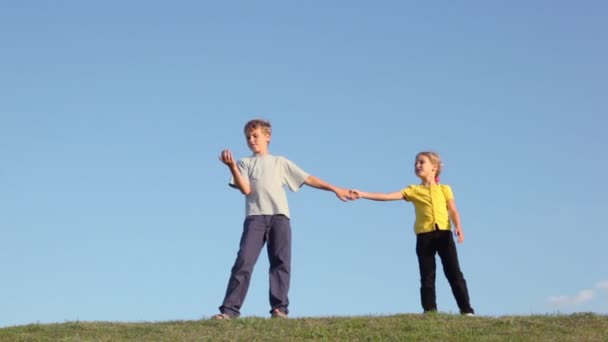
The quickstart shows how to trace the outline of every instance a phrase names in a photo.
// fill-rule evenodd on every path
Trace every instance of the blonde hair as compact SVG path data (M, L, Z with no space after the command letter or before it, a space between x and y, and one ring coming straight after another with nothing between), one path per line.
M248 121L244 127L244 132L246 135L249 131L254 130L258 128L261 128L263 132L269 135L271 135L272 128L270 122L266 120L260 119L255 119Z
M416 156L416 160L420 156L426 156L435 167L437 168L435 176L435 181L439 183L439 177L441 173L443 166L440 155L438 153L431 151L421 151L423 152L419 152Z

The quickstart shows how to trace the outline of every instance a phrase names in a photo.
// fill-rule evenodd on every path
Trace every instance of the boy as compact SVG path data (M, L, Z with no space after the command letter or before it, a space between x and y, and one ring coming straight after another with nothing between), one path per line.
M307 173L284 157L271 155L268 147L271 140L271 124L267 121L256 119L246 123L244 130L248 146L253 153L251 157L243 158L237 163L229 150L223 150L219 158L229 169L232 175L230 186L239 189L246 198L246 216L238 254L232 270L224 300L219 309L220 313L212 318L217 319L228 319L240 316L240 309L246 296L254 266L264 244L266 242L270 265L270 285L269 298L272 317L287 318L289 301L288 294L290 283L291 253L291 236L290 215L284 185L288 186L294 193L304 184L319 189L334 192L338 198L344 201L353 199L348 190L331 185L318 178Z

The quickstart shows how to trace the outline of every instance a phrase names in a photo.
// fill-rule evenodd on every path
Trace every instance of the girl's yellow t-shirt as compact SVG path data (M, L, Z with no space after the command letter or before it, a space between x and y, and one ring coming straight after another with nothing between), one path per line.
M454 198L450 185L438 184L428 186L422 185L411 185L402 190L401 192L405 200L412 202L415 208L415 212L416 218L414 228L416 234L424 233L434 231L436 226L441 230L450 230L451 228L447 205L447 201Z

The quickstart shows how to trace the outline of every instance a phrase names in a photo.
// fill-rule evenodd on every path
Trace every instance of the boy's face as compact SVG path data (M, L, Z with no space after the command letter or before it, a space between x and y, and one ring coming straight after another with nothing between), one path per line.
M253 129L251 129L245 134L248 146L254 154L265 153L268 151L268 147L270 140L270 134L264 132L264 130L260 127Z

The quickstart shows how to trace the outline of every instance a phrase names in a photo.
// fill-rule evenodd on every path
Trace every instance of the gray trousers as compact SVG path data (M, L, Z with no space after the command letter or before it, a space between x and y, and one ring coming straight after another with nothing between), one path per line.
M288 313L289 300L288 295L290 284L291 260L291 228L289 218L283 215L255 215L246 217L240 243L240 247L229 280L225 297L219 311L233 317L238 317L243 303L247 294L253 269L265 243L267 243L267 248L270 266L269 273L270 283L269 290L270 312L277 308L283 312Z

